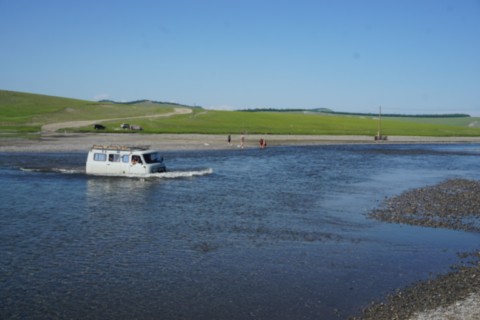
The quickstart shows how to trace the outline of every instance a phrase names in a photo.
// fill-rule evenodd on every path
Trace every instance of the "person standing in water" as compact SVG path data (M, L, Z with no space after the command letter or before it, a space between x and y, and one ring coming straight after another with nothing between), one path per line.
M266 139L261 138L259 141L259 145L261 149L266 148L267 144Z

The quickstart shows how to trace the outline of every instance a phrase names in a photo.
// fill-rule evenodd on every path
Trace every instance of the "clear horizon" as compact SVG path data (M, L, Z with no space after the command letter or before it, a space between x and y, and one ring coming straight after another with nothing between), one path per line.
M253 109L257 108L300 109L328 108L340 112L376 113L380 105L385 114L432 114L463 113L480 117L480 58L480 0L442 1L345 0L333 1L294 0L233 1L229 0L129 1L90 1L74 2L47 0L39 1L19 0L15 1L0 1L0 31L2 71L0 77L0 89L90 100L134 101L143 99L201 106L207 109Z

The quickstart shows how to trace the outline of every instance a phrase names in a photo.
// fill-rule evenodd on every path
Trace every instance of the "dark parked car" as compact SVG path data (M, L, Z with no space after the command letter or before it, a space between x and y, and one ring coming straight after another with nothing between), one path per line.
M102 130L106 128L104 125L98 124L94 124L94 129L98 130Z

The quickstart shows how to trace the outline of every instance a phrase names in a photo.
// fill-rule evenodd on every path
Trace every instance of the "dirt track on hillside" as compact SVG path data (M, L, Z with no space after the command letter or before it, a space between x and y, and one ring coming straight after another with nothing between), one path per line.
M175 108L173 112L154 115L150 115L130 117L118 118L105 119L93 120L73 121L57 123L53 123L42 126L42 134L51 134L61 129L66 128L75 128L87 126L108 121L128 120L135 119L148 118L169 117L175 115L192 113L192 110L188 108Z

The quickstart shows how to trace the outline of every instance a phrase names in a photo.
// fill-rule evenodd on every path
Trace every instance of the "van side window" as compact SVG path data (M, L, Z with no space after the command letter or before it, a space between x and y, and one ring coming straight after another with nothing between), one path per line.
M120 162L120 155L118 154L109 154L108 160L110 161L108 162Z
M129 155L123 155L122 158L122 162L124 163L128 163L129 161Z
M106 161L106 154L102 153L94 153L94 161Z
M132 164L137 164L135 163L143 164L143 163L140 156L138 155L133 155L132 158Z

